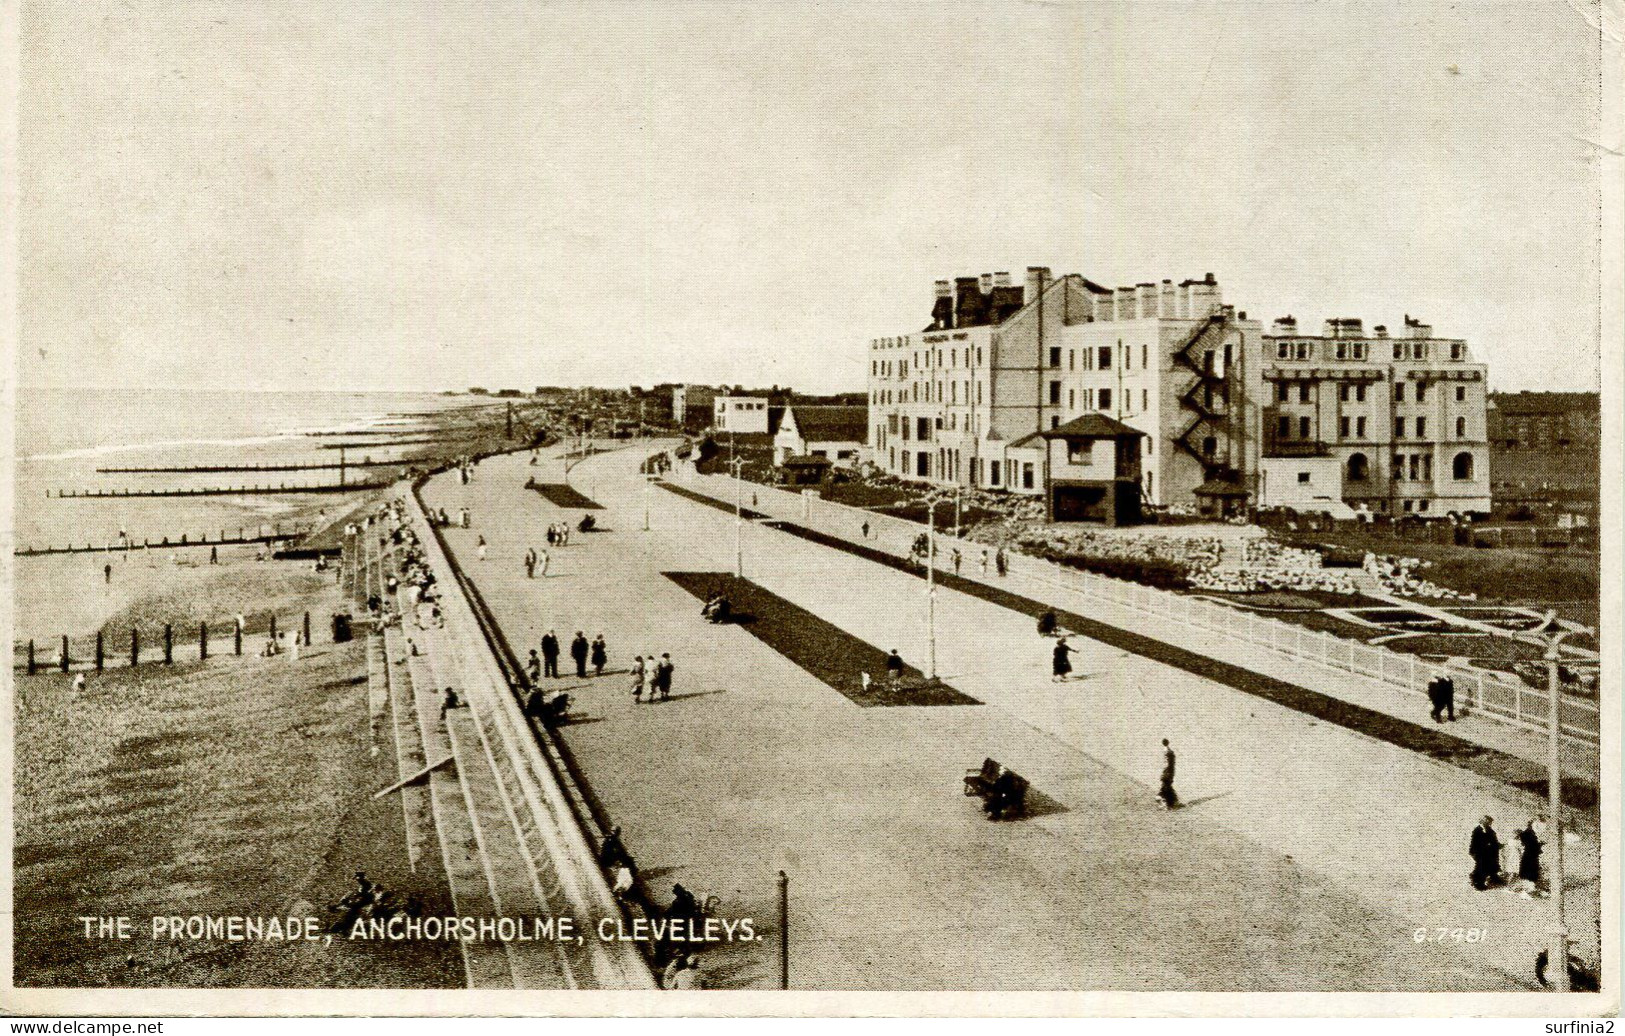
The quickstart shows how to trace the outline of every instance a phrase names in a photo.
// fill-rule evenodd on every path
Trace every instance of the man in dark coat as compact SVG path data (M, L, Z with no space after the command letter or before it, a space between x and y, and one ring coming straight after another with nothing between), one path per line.
M904 663L896 649L892 649L886 658L886 666L889 682L894 685L901 680L904 669Z
M1535 828L1536 821L1532 818L1524 829L1519 830L1516 836L1520 844L1521 852L1518 874L1519 878L1534 885L1537 889L1541 887L1541 866L1542 842Z
M1162 739L1165 756L1164 766L1160 776L1158 797L1162 808L1171 809L1179 805L1179 800L1173 786L1176 764L1176 756L1168 739Z
M544 664L544 676L555 678L559 677L558 663L560 647L558 639L553 631L549 630L541 641L541 646Z
M578 631L570 646L570 654L575 663L577 678L583 678L587 677L586 666L589 650L589 644L582 632Z
M1474 862L1474 867L1470 877L1473 887L1481 891L1486 890L1491 883L1499 883L1501 842L1492 827L1493 818L1485 815L1470 836L1469 853Z

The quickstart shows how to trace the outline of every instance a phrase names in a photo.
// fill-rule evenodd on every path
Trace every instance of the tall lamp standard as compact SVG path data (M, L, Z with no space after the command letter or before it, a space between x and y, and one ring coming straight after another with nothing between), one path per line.
M743 525L741 499L741 482L742 460L738 458L733 458L730 465L735 485L735 515L736 577L743 578L742 563L742 529Z
M1560 746L1561 734L1559 668L1561 642L1574 631L1557 626L1555 611L1549 611L1540 626L1531 632L1543 643L1547 675L1549 737L1548 742L1548 791L1552 853L1549 884L1553 910L1548 957L1548 971L1558 992L1570 992L1568 938L1565 916L1564 891L1565 870L1561 789Z
M935 561L936 555L935 530L935 512L937 507L945 501L933 500L930 505L928 523L927 580L927 607L929 679L934 682L937 678L936 635L935 623L936 611Z

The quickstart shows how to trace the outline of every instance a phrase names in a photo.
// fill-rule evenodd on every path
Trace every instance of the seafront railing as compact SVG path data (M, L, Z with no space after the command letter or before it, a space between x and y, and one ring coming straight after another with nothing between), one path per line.
M1083 595L1092 601L1179 626L1186 634L1240 640L1313 667L1353 674L1426 700L1426 685L1438 674L1448 675L1474 710L1520 728L1543 733L1548 727L1548 692L1515 678L1457 664L1433 662L1182 594L1073 569L1007 549L1011 574ZM925 527L919 523L759 483L740 481L739 489L747 503L754 496L769 506L792 507L810 529L844 539L861 538L863 524L868 523L871 540L889 532L904 535L910 543ZM1592 747L1600 745L1600 711L1597 702L1559 691L1560 731L1571 740ZM735 480L729 475L698 475L689 463L676 467L678 478L691 486L716 486L713 496L732 502ZM945 568L945 550L939 550L937 565ZM975 543L947 538L946 543Z

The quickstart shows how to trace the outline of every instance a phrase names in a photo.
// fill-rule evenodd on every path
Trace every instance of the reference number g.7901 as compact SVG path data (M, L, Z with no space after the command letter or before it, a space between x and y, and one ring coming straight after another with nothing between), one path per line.
M1417 943L1475 943L1483 941L1487 938L1487 928L1455 928L1443 927L1431 928L1424 927L1415 929L1412 940Z

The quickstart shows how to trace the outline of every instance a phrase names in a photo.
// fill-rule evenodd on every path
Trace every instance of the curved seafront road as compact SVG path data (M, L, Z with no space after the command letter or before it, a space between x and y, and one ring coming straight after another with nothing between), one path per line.
M606 635L614 676L567 680L581 721L563 734L654 889L677 883L719 896L725 916L752 916L768 941L707 950L705 965L716 986L776 985L775 872L792 876L792 985L816 989L1519 990L1533 987L1530 963L1543 938L1545 904L1468 887L1467 833L1480 813L1494 814L1507 841L1528 810L1505 786L1124 650L1079 637L1074 681L1050 684L1047 647L1026 615L949 590L938 596L938 661L943 677L986 705L957 709L859 708L741 630L702 622L693 598L659 575L664 570L731 570L733 517L640 484L641 449L595 457L572 468L570 483L604 506L597 531L554 551L548 579L526 580L520 558L552 521L579 517L522 488L526 478L557 479L558 463L529 466L522 455L484 461L469 486L439 477L425 491L432 506L471 507L474 528L447 530L449 540L522 656L547 631ZM917 578L753 523L744 530L746 576L858 637L923 663L923 593ZM1032 780L1036 815L1016 823L989 824L959 792L959 776L991 754ZM1591 840L1571 848L1570 923L1582 952L1595 955L1596 857ZM622 671L632 654L671 652L679 669L671 702L635 706ZM1180 752L1178 787L1189 808L1162 813L1152 799L1165 735ZM1414 943L1420 928L1485 928L1481 942ZM486 562L475 560L477 535L490 543ZM641 531L647 491L654 532Z

